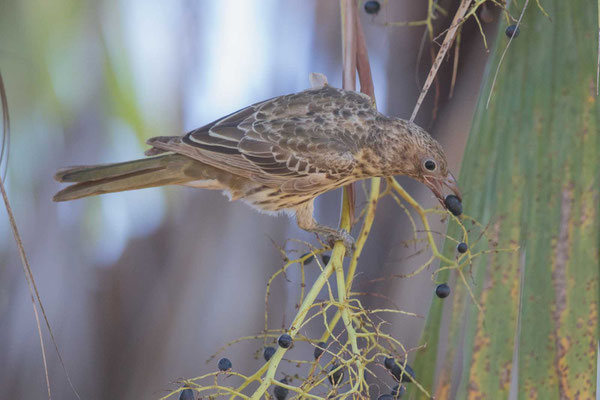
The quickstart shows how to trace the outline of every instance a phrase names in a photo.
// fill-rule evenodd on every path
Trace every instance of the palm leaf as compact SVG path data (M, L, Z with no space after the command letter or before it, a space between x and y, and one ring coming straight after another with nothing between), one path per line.
M600 117L595 85L597 12L593 2L549 0L543 3L552 20L533 6L524 13L519 37L513 40L500 69L488 109L486 105L496 67L508 41L504 35L505 23L501 23L481 92L462 166L460 181L466 195L464 201L465 212L488 226L487 235L492 241L484 243L484 248L493 249L496 241L500 247L518 247L517 251L492 253L477 259L473 266L472 284L476 300L484 307L481 312L475 307L463 285L457 282L445 310L440 300L434 299L422 340L427 346L416 355L415 368L426 388L437 394L436 398L508 398L514 380L519 399L595 398L598 339L599 261L600 135L597 128ZM455 244L447 244L446 252L453 252ZM449 323L441 326L444 312ZM411 398L423 396L413 390ZM459 230L450 233L456 237Z

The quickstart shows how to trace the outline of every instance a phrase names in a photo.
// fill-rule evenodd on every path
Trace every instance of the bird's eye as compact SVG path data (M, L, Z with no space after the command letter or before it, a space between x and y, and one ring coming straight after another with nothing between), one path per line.
M436 164L433 160L429 159L424 162L424 166L427 170L432 171L434 171L436 168Z

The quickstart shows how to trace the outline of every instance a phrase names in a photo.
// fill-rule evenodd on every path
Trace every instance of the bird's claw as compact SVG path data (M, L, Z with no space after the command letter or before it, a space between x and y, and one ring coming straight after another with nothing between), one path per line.
M332 247L334 246L335 242L342 241L347 251L347 255L351 256L355 248L355 240L345 229L341 229L335 232L328 235L327 240L328 244Z

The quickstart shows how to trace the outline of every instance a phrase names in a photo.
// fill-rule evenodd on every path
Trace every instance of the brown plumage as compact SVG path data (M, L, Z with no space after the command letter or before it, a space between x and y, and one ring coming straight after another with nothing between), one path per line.
M443 204L442 186L447 186L460 197L455 181L448 169L443 149L430 135L413 123L379 113L370 97L359 93L333 88L322 81L317 87L298 93L278 97L249 106L183 136L154 137L147 141L152 147L145 154L154 157L116 164L67 168L56 173L55 180L76 183L55 194L54 201L64 201L98 194L172 184L178 184L226 191L232 200L241 199L261 210L270 212L287 211L295 212L298 224L302 229L326 235L331 240L344 240L348 246L353 241L348 234L316 223L312 216L314 198L327 191L364 178L379 176L407 175L428 185Z

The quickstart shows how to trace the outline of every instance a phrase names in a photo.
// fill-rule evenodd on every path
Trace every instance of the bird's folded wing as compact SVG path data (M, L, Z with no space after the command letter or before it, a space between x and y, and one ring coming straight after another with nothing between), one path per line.
M303 191L312 186L323 183L322 179L340 179L352 173L355 161L353 156L366 139L377 114L369 97L358 93L344 91L327 86L279 97L249 106L205 126L190 132L182 138L178 137L150 139L149 144L159 149L183 154L232 173L273 186L284 186L286 191Z

